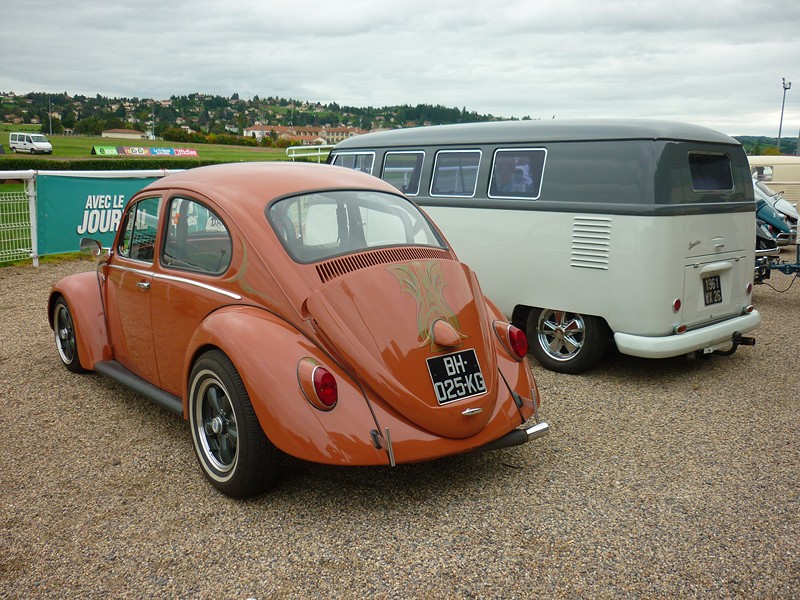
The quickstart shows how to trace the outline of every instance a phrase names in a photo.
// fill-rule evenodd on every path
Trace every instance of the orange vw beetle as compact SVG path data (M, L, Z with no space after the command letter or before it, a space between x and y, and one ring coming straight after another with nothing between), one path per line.
M550 427L538 417L539 396L526 357L527 339L482 294L474 273L458 260L433 222L392 186L366 174L339 167L294 163L243 163L198 168L167 176L143 189L129 202L112 248L102 257L96 273L73 274L55 284L49 299L49 316L61 362L72 372L94 370L116 380L189 421L193 443L203 472L220 491L235 498L257 495L275 481L280 452L310 461L336 465L392 465L426 460L476 450L518 445L546 434ZM101 252L99 243L84 239L82 246Z

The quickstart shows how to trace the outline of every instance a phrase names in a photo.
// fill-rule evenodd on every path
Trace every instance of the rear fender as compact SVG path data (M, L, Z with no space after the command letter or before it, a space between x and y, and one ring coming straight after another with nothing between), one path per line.
M75 329L81 367L92 371L96 362L113 359L113 353L108 341L108 336L97 272L92 271L72 275L58 281L52 288L48 302L48 318L51 329L53 326L53 310L56 302L60 296L64 297L71 313Z
M184 365L184 415L188 415L189 378L194 363L202 352L211 347L217 347L230 358L242 379L262 429L273 444L285 453L304 460L328 464L371 465L389 463L385 452L374 447L370 433L377 425L366 399L356 383L307 337L290 324L269 312L255 307L236 306L219 309L204 320L191 340ZM313 407L303 394L298 381L298 362L307 357L314 359L333 374L338 384L338 403L331 411L322 411Z

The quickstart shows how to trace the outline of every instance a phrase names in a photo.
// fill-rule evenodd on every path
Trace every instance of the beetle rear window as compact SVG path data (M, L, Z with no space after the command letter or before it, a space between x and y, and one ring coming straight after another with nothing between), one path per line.
M400 197L380 192L362 191L332 191L309 194L282 199L272 204L267 211L268 220L289 255L297 262L306 263L321 261L335 256L388 246L431 246L446 249L445 244L428 220L414 204Z

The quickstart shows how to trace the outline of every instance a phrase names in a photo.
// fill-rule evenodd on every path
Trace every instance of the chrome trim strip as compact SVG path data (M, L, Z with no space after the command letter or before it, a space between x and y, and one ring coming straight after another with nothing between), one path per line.
M181 283L195 286L216 293L226 296L235 300L241 300L242 296L233 292L197 281L181 277L163 274L161 273L154 273L153 278Z
M149 271L113 264L115 265L110 265L109 264L110 268L132 273L143 276L152 276L155 274L151 271Z

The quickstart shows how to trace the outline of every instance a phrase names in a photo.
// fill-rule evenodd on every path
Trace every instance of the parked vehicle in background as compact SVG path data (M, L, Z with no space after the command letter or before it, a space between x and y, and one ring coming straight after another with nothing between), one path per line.
M534 357L546 368L575 374L592 366L605 354L610 335L621 353L648 358L727 352L754 340L741 336L757 327L762 319L752 304L755 207L752 180L745 152L737 140L706 128L672 122L621 120L519 121L438 126L378 132L350 138L334 147L328 163L368 172L386 180L418 202L440 226L460 256L476 270L484 290L517 326L526 328Z
M766 184L776 192L783 192L783 197L790 202L800 202L800 156L749 156L748 158L753 178Z
M45 135L32 133L9 133L9 146L12 152L26 152L32 154L52 154L53 150L52 145Z
M756 200L763 200L777 212L783 219L790 230L787 243L791 244L796 243L798 222L800 218L796 205L789 202L784 198L782 192L776 192L763 182L754 180L754 189Z
M54 286L47 307L59 357L70 372L94 369L188 420L198 461L207 479L224 494L239 498L256 494L275 482L279 451L309 461L337 465L397 465L482 449L487 450L522 444L548 433L548 424L538 420L539 396L527 358L526 333L509 323L483 295L473 272L460 262L435 225L391 185L360 173L309 163L239 163L192 169L162 178L140 191L128 204L113 246L96 271L66 277ZM99 244L85 239L85 245L99 251Z

